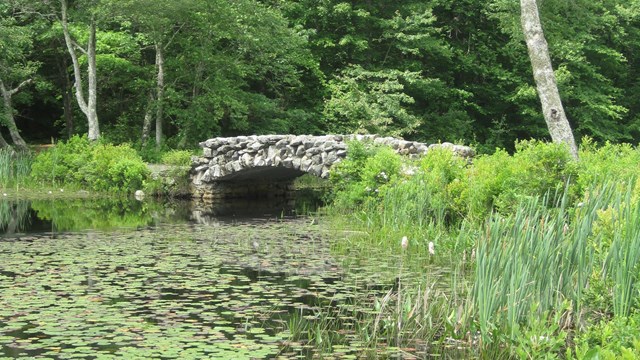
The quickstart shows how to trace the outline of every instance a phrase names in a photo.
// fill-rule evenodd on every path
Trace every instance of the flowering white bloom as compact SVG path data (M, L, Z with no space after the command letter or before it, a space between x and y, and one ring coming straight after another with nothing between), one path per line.
M48 194L52 194L52 191L48 191Z
M402 170L402 174L406 176L411 176L415 175L416 171L417 168L414 166L403 166Z
M387 180L388 180L388 177L386 173L385 172L381 172L379 175L382 179Z
M371 188L367 186L365 189L366 192L370 192L373 190Z
M408 238L405 236L403 236L401 241L401 245L402 249L407 249L408 245Z
M429 242L428 245L428 250L430 255L435 255L435 249L434 244L433 242Z
M8 195L6 193L2 193L4 194L2 195L6 197Z

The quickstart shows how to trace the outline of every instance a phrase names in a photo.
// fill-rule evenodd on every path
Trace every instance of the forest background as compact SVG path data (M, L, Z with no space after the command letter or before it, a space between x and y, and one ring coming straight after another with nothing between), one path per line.
M190 148L206 138L244 134L291 133L377 133L426 142L457 141L475 145L479 152L491 152L497 147L513 149L515 139L549 138L541 112L520 20L520 3L509 0L352 1L328 0L181 0L68 0L32 1L12 0L0 2L0 83L4 101L1 134L8 143L46 143L88 132L87 110L93 90L96 119L100 126L98 136L114 143L130 143L143 152L164 148ZM538 4L563 104L577 139L586 135L598 141L637 143L640 139L640 0L544 0ZM73 83L84 85L77 92ZM92 81L91 66L96 70Z

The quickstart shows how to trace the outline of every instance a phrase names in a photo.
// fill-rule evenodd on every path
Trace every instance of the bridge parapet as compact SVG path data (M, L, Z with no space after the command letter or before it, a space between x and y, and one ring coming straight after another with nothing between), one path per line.
M195 184L217 181L234 181L247 176L233 176L245 170L253 168L274 167L293 170L289 172L281 172L282 176L290 178L298 176L305 172L324 178L328 177L331 166L345 158L347 153L347 140L370 141L375 144L389 146L402 155L417 156L424 154L434 147L446 147L460 155L466 157L473 156L473 150L468 147L448 143L427 145L422 143L407 141L390 137L381 137L374 135L327 135L321 136L299 135L267 135L259 136L246 136L215 138L204 141L200 145L203 149L203 156L194 160L193 172L195 176L193 178Z
M325 135L321 136L301 135L253 135L247 136L213 138L199 144L203 149L203 155L194 159L192 167L192 182L195 187L205 187L209 184L222 184L222 188L228 189L232 183L244 183L244 188L259 184L287 182L298 176L308 173L323 178L327 178L331 167L347 156L347 141L353 140L362 141L370 141L375 144L389 146L400 154L415 157L425 154L434 147L442 147L449 148L460 156L467 157L473 156L473 150L468 147L446 143L429 145L390 137L382 137L374 135Z

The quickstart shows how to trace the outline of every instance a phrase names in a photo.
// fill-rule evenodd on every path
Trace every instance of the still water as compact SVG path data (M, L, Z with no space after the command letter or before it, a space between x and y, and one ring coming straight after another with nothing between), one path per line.
M305 317L313 317L318 306L349 307L351 295L375 281L383 293L394 284L376 278L381 264L363 264L347 271L330 252L330 236L321 219L297 215L314 207L312 203L288 207L281 204L231 203L206 206L186 202L162 203L118 199L81 200L3 201L0 205L0 358L194 359L209 358L217 359L308 358L315 355L314 345L290 339ZM359 346L346 340L347 346L333 349L334 357L356 358ZM347 316L342 324L348 326L351 320Z

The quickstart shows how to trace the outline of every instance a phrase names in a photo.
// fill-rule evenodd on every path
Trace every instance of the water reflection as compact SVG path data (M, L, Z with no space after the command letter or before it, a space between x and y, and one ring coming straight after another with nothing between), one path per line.
M5 237L28 233L36 233L47 232L56 233L60 232L93 229L105 230L123 227L136 227L150 225L153 221L153 208L160 206L152 203L142 203L125 199L73 199L57 200L19 200L15 201L5 200L0 201L0 229Z
M22 200L13 202L4 200L5 201L0 201L0 230L5 234L14 234L17 232L21 232L30 227L31 223L32 213L29 202Z
M9 237L27 233L40 233L44 232L55 233L86 230L107 230L121 228L142 228L148 226L155 226L160 223L179 223L194 222L200 224L227 223L249 218L274 218L304 214L314 210L319 206L318 194L311 192L299 192L293 199L245 200L221 201L213 203L183 201L162 201L151 199L140 201L130 198L69 199L29 200L0 200L0 236Z

